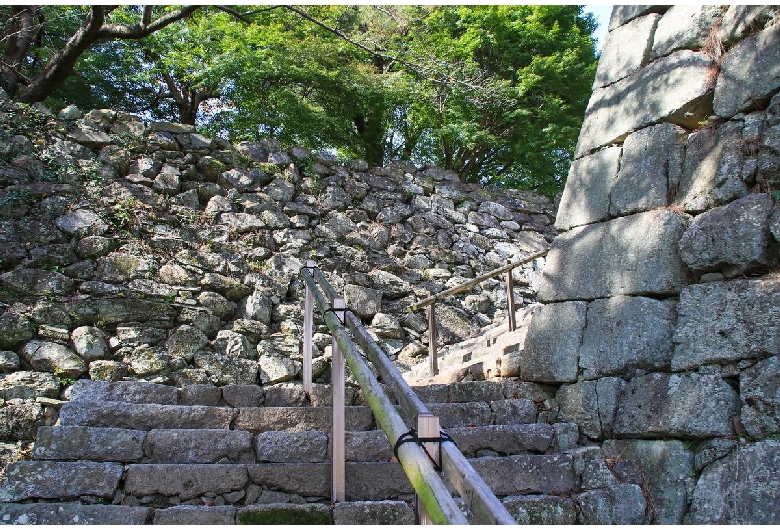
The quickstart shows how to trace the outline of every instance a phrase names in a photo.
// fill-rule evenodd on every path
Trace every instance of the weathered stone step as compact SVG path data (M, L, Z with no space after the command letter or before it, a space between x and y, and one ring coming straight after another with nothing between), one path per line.
M106 401L102 402L78 400L63 404L60 413L60 426L75 426L112 427L149 431L155 429L236 429L254 433L272 430L287 430L294 431L313 430L330 431L332 412L331 407L271 407L233 408L223 407L146 404L134 404ZM346 407L346 429L351 430L373 430L374 422L370 409L364 406Z
M227 463L235 464L261 462L290 463L298 462L311 463L330 461L330 435L321 431L290 432L276 431L262 432L253 437L250 432L212 429L156 429L149 431L79 426L40 427L32 456L36 460L113 462L124 463L190 463L194 464ZM564 430L564 424L523 424L519 425L493 425L470 428L453 428L447 432L466 456L478 456L487 451L500 454L541 453L556 447L556 435ZM346 432L346 460L354 462L390 461L393 457L392 445L381 430Z
M102 427L115 427L148 431L156 428L229 429L236 413L235 409L218 407L151 404L138 404L110 401L92 401L76 400L65 404L61 407L59 420L61 425L76 425Z
M138 525L151 523L153 509L144 507L134 507L114 505L85 505L74 502L66 503L0 503L0 524L25 525Z
M502 381L480 381L458 382L450 384L411 385L412 389L425 404L438 403L459 403L475 401L482 401L486 402L522 398L534 400L554 398L557 388L553 386L514 380L506 380Z
M3 480L0 484L0 502L15 502L27 499L74 499L86 495L111 500L116 492L123 474L122 464L78 461L73 462L19 461L6 465Z
M253 504L265 493L314 502L329 499L331 492L331 465L326 463L200 464L131 464L124 466L114 463L26 461L9 464L0 491L0 502L14 502L45 499L74 500L85 497L95 502L120 502L125 505L145 504L160 508L182 504L225 504L238 505ZM472 464L498 496L534 493L551 494L567 494L575 489L575 472L571 455L566 454L549 455L516 455L507 457L489 456L471 459ZM414 492L399 462L346 462L346 500L408 500Z
M99 504L87 505L74 502L39 503L0 503L0 524L31 525L139 525L144 524L167 525L221 525L244 524L325 524L348 525L410 525L415 523L414 512L408 503L401 501L356 501L339 503L332 507L321 503L278 503L254 504L242 507L230 506L206 506L184 505L161 509Z

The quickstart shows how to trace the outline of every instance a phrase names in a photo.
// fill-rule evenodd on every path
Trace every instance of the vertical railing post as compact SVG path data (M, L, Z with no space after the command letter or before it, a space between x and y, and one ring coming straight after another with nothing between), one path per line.
M440 429L439 418L430 413L423 413L418 415L417 422L418 438L439 438L440 434ZM436 442L423 442L423 448L436 463L440 462L440 444ZM418 519L420 525L432 525L433 523L422 504L418 504Z
M438 374L437 343L437 333L435 311L435 307L432 303L427 310L428 314L429 336L429 360L430 376L433 377Z
M516 328L516 314L513 285L513 272L511 268L510 270L506 272L507 298L507 303L509 318L509 331L514 331ZM507 264L511 263L511 260L507 259Z
M331 375L333 418L331 448L332 480L332 502L342 502L346 500L345 459L345 359L334 337L332 345L332 370ZM343 325L344 315L345 303L342 298L338 297L333 300L333 310Z
M313 295L307 284L305 291L304 324L303 355L303 388L306 393L310 394L312 390L312 380L313 318ZM307 259L306 267L312 278L314 274L314 261Z

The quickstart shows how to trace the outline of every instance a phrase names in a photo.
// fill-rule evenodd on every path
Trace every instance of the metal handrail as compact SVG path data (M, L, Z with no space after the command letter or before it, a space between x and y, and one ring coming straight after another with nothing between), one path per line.
M547 249L531 255L519 260L514 261L496 269L469 280L459 285L441 292L410 305L407 308L409 312L415 312L424 307L431 305L452 295L469 289L477 285L498 275L511 270L536 259L547 255Z
M430 377L434 377L439 373L438 366L437 339L437 328L435 310L435 303L445 299L450 296L467 290L502 273L507 273L506 283L507 297L508 330L513 332L516 328L516 319L512 270L517 267L536 259L547 255L547 250L542 250L519 260L513 261L507 260L507 264L449 289L440 292L408 306L407 311L414 312L424 307L428 307L428 337L429 365Z
M347 362L378 422L391 442L408 431L406 425L357 350L353 341L346 333L345 325L352 333L355 340L362 348L368 360L372 362L383 382L396 399L407 419L431 415L429 410L407 384L400 373L365 329L360 319L348 311L344 312L344 323L332 312L317 285L321 285L331 302L339 299L336 292L319 269L309 264L301 270L301 275L322 314L326 324L344 353ZM518 524L454 444L442 443L440 447L443 471L477 521L483 524ZM423 450L415 444L404 444L396 447L400 462L431 521L435 523L466 524L466 519L460 511Z

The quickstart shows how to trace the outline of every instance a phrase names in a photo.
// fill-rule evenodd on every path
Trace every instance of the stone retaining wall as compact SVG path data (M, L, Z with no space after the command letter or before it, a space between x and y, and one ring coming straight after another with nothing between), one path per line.
M271 139L234 144L199 134L193 127L172 123L144 123L136 116L109 110L80 111L69 106L56 118L45 107L16 105L0 91L0 468L23 449L17 442L33 440L38 426L53 424L76 379L111 380L138 379L178 386L256 384L268 387L300 378L303 286L297 274L307 259L313 259L403 370L426 359L428 324L424 313L408 314L407 305L548 246L554 235L555 202L529 192L488 190L461 183L453 172L398 161L385 168L372 168L362 161L343 162L296 147L284 149ZM506 313L504 280L497 279L439 305L439 339L442 345L461 341ZM534 302L543 258L515 270L516 299ZM314 377L320 382L328 382L331 339L321 324L315 334Z
M556 222L562 233L552 244L538 296L544 304L530 325L521 371L525 380L558 384L558 420L578 423L582 437L601 448L584 458L585 478L595 498L614 499L615 487L640 486L648 512L630 515L630 495L623 515L602 514L606 523L653 522L668 524L692 523L769 524L780 522L778 475L780 471L780 450L774 438L780 433L780 278L779 273L780 209L776 204L780 182L780 10L775 6L632 6L615 6L594 87Z

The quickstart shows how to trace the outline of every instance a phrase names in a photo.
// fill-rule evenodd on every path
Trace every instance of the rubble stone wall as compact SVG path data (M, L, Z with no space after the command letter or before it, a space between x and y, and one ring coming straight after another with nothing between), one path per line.
M583 460L583 487L601 488L604 499L640 485L648 509L634 511L633 523L768 524L780 522L780 445L780 276L778 270L780 207L776 204L780 187L780 9L776 6L615 6L576 152L555 224L562 232L552 243L538 297L543 304L529 331L522 371L524 379L558 385L558 421L576 422L589 448L577 450Z
M488 190L460 183L453 172L401 162L375 169L360 161L343 162L296 147L283 149L272 139L235 144L204 136L191 127L172 123L144 123L137 117L116 111L65 109L57 118L41 106L17 105L0 92L0 468L22 451L41 425L52 425L74 382L84 378L106 381L137 379L173 385L283 384L300 378L303 286L297 275L307 259L312 259L403 369L426 359L428 319L408 312L407 305L540 249L547 249L554 236L555 202L528 192ZM441 304L439 340L444 344L463 340L506 312L505 288L501 277ZM534 301L543 258L515 270L516 297ZM330 335L315 333L314 379L329 382Z

